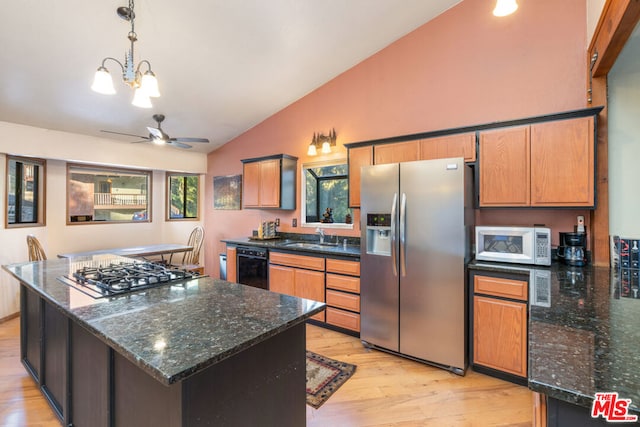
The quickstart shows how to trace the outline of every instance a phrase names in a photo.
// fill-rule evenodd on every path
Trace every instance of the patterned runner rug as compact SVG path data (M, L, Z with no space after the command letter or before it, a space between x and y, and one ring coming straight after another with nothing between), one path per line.
M309 351L306 351L306 398L307 404L317 409L343 384L352 376L357 366L325 357Z

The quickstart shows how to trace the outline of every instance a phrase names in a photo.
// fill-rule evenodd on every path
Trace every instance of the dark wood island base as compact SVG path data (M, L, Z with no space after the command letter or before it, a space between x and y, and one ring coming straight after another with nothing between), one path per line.
M169 385L162 383L23 284L21 290L21 360L65 426L251 426L302 426L306 425L305 388L305 323L299 323L210 366Z

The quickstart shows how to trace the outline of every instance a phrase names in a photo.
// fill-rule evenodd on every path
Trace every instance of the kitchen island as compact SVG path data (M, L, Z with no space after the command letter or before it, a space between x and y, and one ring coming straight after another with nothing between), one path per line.
M31 263L14 264L3 268L21 282L21 359L63 424L76 426L145 425L163 426L198 425L305 425L305 320L324 309L325 304L204 277L112 297L94 298L60 281L61 276L71 274L80 264L92 261L60 259Z

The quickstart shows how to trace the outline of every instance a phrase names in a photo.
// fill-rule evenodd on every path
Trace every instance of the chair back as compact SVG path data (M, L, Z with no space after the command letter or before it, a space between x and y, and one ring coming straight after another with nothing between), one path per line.
M33 235L28 235L26 239L27 239L28 250L29 256L29 261L39 261L47 259L46 255L40 243L37 238Z
M203 243L204 233L203 227L197 225L192 231L189 237L187 245L194 247L191 251L185 253L183 259L182 264L189 265L195 265L199 264L199 256L201 249Z

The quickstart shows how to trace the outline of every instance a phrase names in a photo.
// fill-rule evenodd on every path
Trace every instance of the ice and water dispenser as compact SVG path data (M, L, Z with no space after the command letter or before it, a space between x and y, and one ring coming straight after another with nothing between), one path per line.
M372 213L367 215L366 240L366 250L367 254L390 256L391 252L391 214Z

